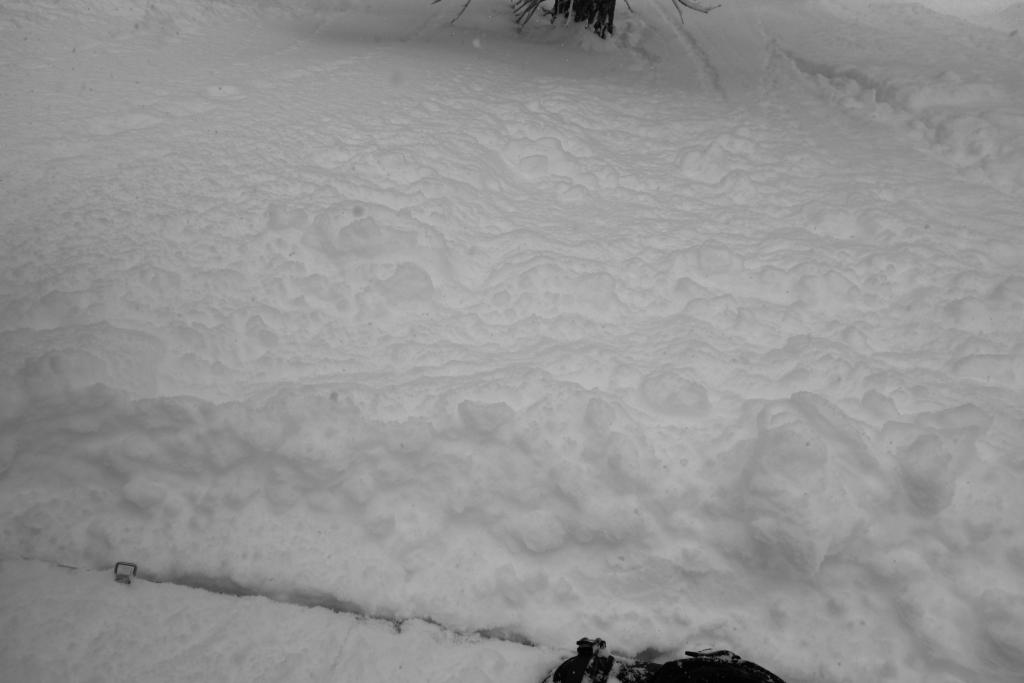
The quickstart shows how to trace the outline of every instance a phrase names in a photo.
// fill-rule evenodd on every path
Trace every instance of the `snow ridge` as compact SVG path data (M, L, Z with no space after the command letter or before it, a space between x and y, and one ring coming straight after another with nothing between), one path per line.
M845 113L901 131L912 144L955 168L969 181L988 183L1017 198L1024 192L1024 124L1019 113L1024 109L1021 99L1022 82L1018 65L1024 58L1024 46L1008 12L1009 32L982 27L957 18L927 8L928 3L879 3L869 6L844 0L823 3L824 12L808 8L808 18L814 27L809 34L797 35L780 20L781 16L768 5L762 13L775 37L773 47L807 86ZM914 39L924 30L937 38L933 44ZM983 5L959 8L963 14L982 13Z
M954 72L945 72L937 79L931 76L897 76L883 72L874 73L857 67L839 68L813 64L788 53L790 62L819 89L824 97L847 112L903 129L908 137L942 160L963 172L967 178L977 182L988 182L1003 191L1018 196L1024 195L1024 120L1019 116L1020 104L1012 101L1006 88L987 80L967 80Z

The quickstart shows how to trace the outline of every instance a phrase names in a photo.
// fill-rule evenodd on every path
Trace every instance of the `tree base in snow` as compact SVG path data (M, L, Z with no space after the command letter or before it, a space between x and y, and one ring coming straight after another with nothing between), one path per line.
M584 23L599 36L603 38L614 32L614 17L616 0L556 0L551 10L543 10L544 14L551 16L553 21L559 17L579 23ZM545 0L513 0L513 7L518 25L524 25L540 8Z
M555 0L552 9L541 9L547 0L511 0L516 22L519 26L523 26L540 10L542 14L551 17L552 22L559 17L579 23L584 23L599 36L603 38L614 32L614 19L616 0ZM681 8L685 7L705 14L719 6L706 7L692 0L671 0L682 18ZM465 3L453 22L457 21L473 0L465 0ZM431 0L435 4L442 0Z
M552 13L554 18L559 17L571 18L573 22L584 23L589 27L599 36L603 38L614 32L614 17L616 0L556 0Z

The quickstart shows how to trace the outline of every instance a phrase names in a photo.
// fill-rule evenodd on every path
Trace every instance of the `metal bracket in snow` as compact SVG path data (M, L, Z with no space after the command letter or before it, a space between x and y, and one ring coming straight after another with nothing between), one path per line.
M117 562L114 568L115 580L119 583L130 585L137 572L137 564L126 562Z

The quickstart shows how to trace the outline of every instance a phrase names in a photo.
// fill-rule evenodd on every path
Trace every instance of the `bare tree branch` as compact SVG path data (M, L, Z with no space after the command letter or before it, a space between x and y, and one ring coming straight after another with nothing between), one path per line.
M722 5L717 5L706 7L698 4L692 0L672 0L677 6L677 11L681 5L682 6L692 10L706 14Z
M542 4L543 0L514 0L513 5L513 10L516 23L520 26L525 25Z
M472 1L473 0L466 0L465 4L463 5L461 9L458 13L453 19L450 23L453 24L457 22L458 20L466 10ZM442 1L440 0L431 0L431 4L436 4Z

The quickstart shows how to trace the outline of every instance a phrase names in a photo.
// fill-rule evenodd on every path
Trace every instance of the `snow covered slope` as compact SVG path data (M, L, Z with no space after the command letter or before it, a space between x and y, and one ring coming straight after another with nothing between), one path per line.
M231 683L298 681L412 681L466 683L487 680L533 683L547 672L553 653L508 642L456 635L428 623L414 620L399 624L361 619L320 608L311 609L276 603L261 597L231 597L175 586L136 581L128 587L115 583L110 573L70 571L29 562L0 562L0 621L6 634L0 646L5 681L216 681Z
M1024 235L1024 42L1011 26L992 29L917 5L738 0L680 25L667 2L635 0L609 43L574 28L537 23L516 34L505 2L476 0L453 27L460 3L337 1L72 0L3 3L0 22L0 556L107 569L117 560L138 561L153 578L223 586L284 601L317 601L392 619L425 618L459 632L502 634L553 649L598 634L625 653L729 647L794 681L1017 681L1024 658ZM30 680L50 680L56 650L27 649L39 636L75 640L85 618L27 609L57 584L71 596L95 579L5 562L0 581L5 621L18 638L1 656ZM500 650L508 668L480 666L483 681L536 674L552 651ZM305 665L268 664L267 679L301 679ZM129 607L104 590L91 608L114 616ZM365 624L317 613L339 632ZM156 679L188 678L170 663ZM126 672L144 666L124 652Z

